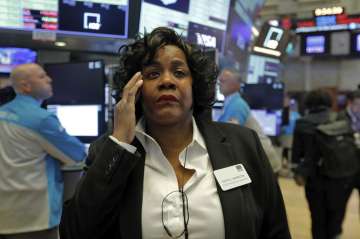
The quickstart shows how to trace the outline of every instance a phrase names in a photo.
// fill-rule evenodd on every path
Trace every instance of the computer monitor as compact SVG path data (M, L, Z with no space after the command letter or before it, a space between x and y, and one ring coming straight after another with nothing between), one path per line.
M280 69L280 60L276 58L269 57L252 54L249 59L248 68L248 72L247 76L246 83L251 84L266 83L270 83L278 81Z
M325 51L325 36L319 35L315 36L310 36L306 37L306 46L305 51L310 54L313 53L324 53Z
M274 57L279 57L285 52L289 39L289 31L280 27L272 25L265 23L262 28L259 36L257 39L253 48L253 51L257 53L258 54L262 54Z
M302 35L301 42L301 54L304 55L325 55L329 53L330 47L330 42L328 33L315 33L317 34L312 34Z
M139 12L137 0L53 0L32 1L28 0L17 0L15 1L1 1L1 12L6 14L1 14L0 21L0 28L8 29L32 31L34 30L49 31L74 35L89 35L98 37L127 38L129 30L130 22L136 22L132 19L138 19Z
M142 0L139 31L143 33L146 32L150 32L155 28L161 26L169 27L173 29L184 38L188 40L192 43L202 45L208 47L214 47L221 51L227 26L227 20L230 3L230 0L214 0L210 3L206 0L169 1L155 0Z
M30 49L24 48L2 47L0 49L0 73L10 73L17 65L29 63L33 63L36 61L37 53L34 51Z
M251 113L256 120L257 120L263 131L266 135L271 136L276 136L280 133L281 121L281 112L280 110L276 111L258 110L251 110Z
M55 114L58 118L61 124L70 135L78 137L85 143L89 143L98 137L103 133L104 129L104 119L103 114L104 108L100 105L47 105L47 110Z
M251 109L259 109L274 110L278 110L283 108L284 91L284 83L280 82L269 83L249 84L243 84L241 87L241 93L243 97L249 105Z
M89 1L77 0L59 0L59 10L58 27L60 32L82 35L89 35L106 37L127 38L128 34L129 3L129 0L106 1L106 0Z
M355 32L351 33L351 54L357 56L359 56L360 54L360 33L358 32Z
M95 61L65 63L47 64L44 67L48 75L52 78L52 82L54 95L46 101L49 104L63 104L67 105L80 104L104 104L105 99L104 92L105 83L104 66L102 61L93 60Z

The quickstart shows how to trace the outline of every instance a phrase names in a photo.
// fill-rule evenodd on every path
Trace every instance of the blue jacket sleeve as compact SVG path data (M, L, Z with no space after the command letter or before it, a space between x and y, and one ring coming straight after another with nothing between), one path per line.
M240 125L244 125L250 113L250 109L247 107L240 106L237 104L230 104L228 108L226 109L224 113L219 119L219 121L223 122L227 122L236 120Z
M66 164L70 164L84 160L86 156L85 149L84 145L75 137L69 135L66 131L61 125L58 119L55 115L50 115L41 121L40 126L39 133L41 137L41 144L47 153Z

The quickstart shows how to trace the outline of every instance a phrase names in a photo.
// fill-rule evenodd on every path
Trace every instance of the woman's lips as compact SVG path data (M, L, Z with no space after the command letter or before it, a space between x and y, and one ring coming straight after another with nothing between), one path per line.
M168 102L178 102L178 100L175 96L171 95L164 95L160 96L157 100L157 102L165 102L163 101Z

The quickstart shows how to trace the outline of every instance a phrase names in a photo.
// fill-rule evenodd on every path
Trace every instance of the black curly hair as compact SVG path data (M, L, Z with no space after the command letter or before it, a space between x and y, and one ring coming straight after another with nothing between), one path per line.
M193 113L195 117L200 115L211 108L214 102L216 80L218 75L218 70L215 62L205 55L204 49L188 44L172 29L164 27L158 27L148 34L145 33L143 37L138 36L132 44L122 46L119 50L120 56L120 61L119 68L114 79L114 88L118 93L116 97L119 101L121 97L121 91L135 73L142 70L143 68L151 63L156 54L158 49L166 45L173 45L178 47L184 52L193 80L192 90L193 96ZM143 115L140 101L136 105L136 116L137 120Z

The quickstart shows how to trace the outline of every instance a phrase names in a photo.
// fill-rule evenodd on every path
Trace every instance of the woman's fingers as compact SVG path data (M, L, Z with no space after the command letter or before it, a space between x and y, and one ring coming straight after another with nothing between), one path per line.
M139 90L143 83L143 82L142 78L140 81L139 79L129 92L128 94L127 103L135 105L136 101L136 97Z
M142 79L142 77L141 72L137 72L130 80L126 85L123 90L122 97L125 101L127 101L129 96L134 93L134 87L137 88L139 88L136 85L138 81ZM136 92L135 93L136 95Z

